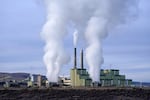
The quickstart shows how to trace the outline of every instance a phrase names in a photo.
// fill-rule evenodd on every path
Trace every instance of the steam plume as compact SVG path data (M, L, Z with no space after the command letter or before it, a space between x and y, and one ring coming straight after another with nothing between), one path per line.
M64 9L65 8L61 9L62 7L61 5L56 2L55 1L55 0L46 0L47 8L47 21L42 30L41 34L46 43L45 49L44 62L47 68L47 77L50 82L57 82L58 76L61 66L62 66L68 62L69 58L66 53L64 47L63 40L67 34L66 28L66 24L67 20L65 15L64 17Z
M89 72L91 77L93 81L99 81L100 79L99 66L101 66L103 62L102 49L102 41L107 35L110 31L112 29L118 25L127 21L127 18L131 17L131 13L130 12L132 7L132 9L136 6L133 4L136 4L136 0L103 0L99 0L100 1L99 3L100 5L96 7L96 8L92 16L88 21L88 25L87 25L85 33L88 45L86 51L86 59L89 66Z
M73 35L74 41L74 47L76 47L78 39L78 30L75 30Z
M46 5L47 9L47 21L43 28L42 32L42 36L46 43L44 61L47 67L47 76L50 82L51 81L56 81L59 73L60 67L67 63L69 58L66 54L64 47L63 40L67 34L67 30L66 28L70 23L70 22L74 24L77 31L74 32L75 35L74 44L76 47L77 39L77 34L76 36L77 32L79 36L83 36L85 37L86 49L86 58L89 69L90 77L91 77L93 81L99 81L100 71L100 66L101 66L103 62L102 49L102 41L112 29L121 24L127 22L130 17L134 17L136 13L137 0L45 0Z

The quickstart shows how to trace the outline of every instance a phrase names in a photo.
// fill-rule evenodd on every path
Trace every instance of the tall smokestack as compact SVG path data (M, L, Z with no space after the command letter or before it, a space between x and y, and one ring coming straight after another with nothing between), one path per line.
M84 66L83 57L83 48L81 51L81 68L82 70Z
M76 52L76 48L74 48L74 67L76 70L77 66L77 62L76 57L77 59Z

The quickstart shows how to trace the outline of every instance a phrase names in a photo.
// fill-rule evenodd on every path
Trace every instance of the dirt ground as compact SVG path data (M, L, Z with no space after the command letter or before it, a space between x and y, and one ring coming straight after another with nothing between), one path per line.
M0 89L0 100L150 100L150 89L138 88L75 88L58 88L40 89L33 89L29 88L31 89Z

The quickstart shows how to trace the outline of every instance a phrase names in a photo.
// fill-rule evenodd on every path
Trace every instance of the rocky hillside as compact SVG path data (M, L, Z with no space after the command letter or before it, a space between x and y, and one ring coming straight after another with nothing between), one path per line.
M28 76L29 78L29 74L27 73L0 73L0 81L5 81L14 80L18 80L18 81L26 79Z

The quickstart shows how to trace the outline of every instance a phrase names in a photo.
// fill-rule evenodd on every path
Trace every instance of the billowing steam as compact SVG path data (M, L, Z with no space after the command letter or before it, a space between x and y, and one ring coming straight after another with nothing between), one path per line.
M63 40L67 34L66 28L67 20L66 16L64 16L64 9L62 9L62 6L56 2L53 2L58 0L48 0L46 1L47 7L47 21L43 28L42 32L41 34L46 43L45 49L44 62L46 64L47 70L47 77L50 82L57 82L59 72L61 67L69 61L69 57L68 57L66 52L65 51L64 47Z
M77 45L78 39L78 30L75 30L73 36L74 40L73 38L74 43L74 47L78 46Z
M91 77L93 81L99 81L100 67L101 66L103 62L102 49L102 41L107 35L110 31L111 30L120 24L125 23L130 17L134 17L136 10L136 8L137 0L45 0L46 5L47 9L47 21L43 28L42 32L42 36L46 43L45 50L44 61L47 67L47 76L49 80L53 82L57 81L58 74L61 67L69 61L68 58L69 58L66 53L64 47L64 43L63 41L67 34L68 34L67 29L67 28L72 22L77 30L73 33L74 35L74 44L76 47L77 39L77 35L82 36L84 36L85 40L86 48L86 58L89 69L90 77Z

